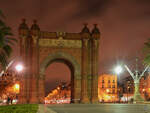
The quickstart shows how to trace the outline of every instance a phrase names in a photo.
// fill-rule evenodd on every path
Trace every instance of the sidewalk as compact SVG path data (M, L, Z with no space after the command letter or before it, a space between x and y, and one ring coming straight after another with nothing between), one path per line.
M45 105L43 104L39 104L39 108L37 113L58 113L54 111L49 108Z

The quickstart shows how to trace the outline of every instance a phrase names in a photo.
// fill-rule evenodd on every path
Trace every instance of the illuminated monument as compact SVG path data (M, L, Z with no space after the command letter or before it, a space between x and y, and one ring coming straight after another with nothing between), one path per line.
M84 26L81 32L79 33L52 32L41 31L35 20L33 24L30 29L24 19L19 28L20 49L20 53L22 60L25 64L26 69L23 74L24 79L22 79L20 99L20 103L44 103L45 92L45 88L44 84L45 80L45 70L51 63L56 62L61 62L65 64L70 68L71 74L71 95L72 103L98 103L98 58L99 44L100 34L99 30L95 24L92 31L90 32L86 24Z

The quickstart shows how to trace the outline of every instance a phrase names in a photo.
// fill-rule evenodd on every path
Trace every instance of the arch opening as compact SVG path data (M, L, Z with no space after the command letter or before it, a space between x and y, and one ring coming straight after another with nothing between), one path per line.
M55 104L60 103L72 103L74 98L74 70L75 70L72 64L68 60L60 58L55 58L57 59L54 59L48 62L46 66L45 73L45 102L50 104L55 103ZM47 93L47 88L48 90L47 82L48 82L47 78L50 79L47 77L47 73L51 74L51 72L46 70L48 69L48 68L54 64L58 66L59 65L61 66L59 67L63 67L68 68L68 70L66 69L64 70L69 71L69 76L70 77L66 76L64 77L68 77L68 78L64 78L60 79L56 78L58 79L52 82L54 83L51 85L54 85L53 90L52 88L48 94ZM60 68L58 67L57 68L57 72L59 72L59 70L62 72L62 70L58 69ZM69 78L71 80L66 81Z
M55 62L63 63L64 64L69 68L71 77L70 83L71 83L70 87L71 85L70 91L71 89L71 94L70 94L71 96L70 103L79 103L81 98L81 69L80 64L76 61L75 57L69 54L62 52L55 52L57 53L49 54L46 58L45 57L41 63L39 72L39 83L38 81L39 86L38 90L39 94L38 92L40 102L43 103L44 101L45 93L44 95L45 89L45 85L44 87L45 79L45 72L48 66Z

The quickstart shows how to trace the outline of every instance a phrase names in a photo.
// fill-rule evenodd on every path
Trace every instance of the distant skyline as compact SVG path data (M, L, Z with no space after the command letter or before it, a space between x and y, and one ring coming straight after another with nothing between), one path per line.
M143 47L144 43L150 36L150 0L92 0L94 1L88 0L61 0L63 1L57 0L53 1L47 0L1 0L0 4L0 8L6 16L6 23L11 26L14 34L14 37L18 38L18 27L21 22L22 18L26 18L28 24L31 26L33 19L37 19L39 27L43 31L53 31L76 32L80 32L83 27L83 23L87 22L90 29L92 28L94 23L97 23L101 33L100 45L99 54L99 74L110 73L112 72L110 71L117 62L124 60L128 64L134 60L135 56L142 56L141 50ZM56 63L55 66L61 68L60 71L62 75L60 78L60 80L65 77L69 72L65 66ZM51 82L56 80L55 75L58 71L58 69L53 68L53 72L51 69L51 76L46 78ZM14 47L14 52L12 58L19 54L18 50L19 50L18 46Z

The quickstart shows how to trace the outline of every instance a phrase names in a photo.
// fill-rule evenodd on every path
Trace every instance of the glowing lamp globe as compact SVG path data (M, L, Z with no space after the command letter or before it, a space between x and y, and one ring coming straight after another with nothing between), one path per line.
M15 67L18 72L22 71L23 70L23 66L20 64L19 64Z
M117 66L115 69L115 73L118 74L119 74L123 71L121 66Z
M15 84L15 89L19 90L19 86L20 88L19 84Z
M19 93L20 86L17 82L14 86L14 91L15 93Z

